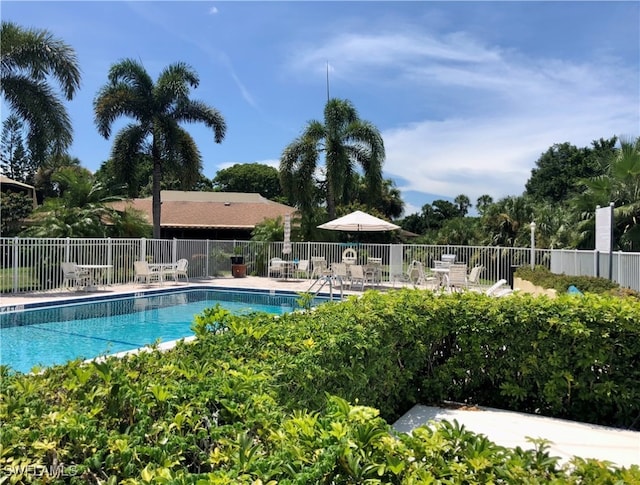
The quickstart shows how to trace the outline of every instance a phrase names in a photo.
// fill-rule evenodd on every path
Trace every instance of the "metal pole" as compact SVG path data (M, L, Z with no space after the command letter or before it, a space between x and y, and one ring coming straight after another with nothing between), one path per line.
M530 252L530 265L532 270L534 269L535 263L535 233L536 223L532 221L530 224L531 235Z

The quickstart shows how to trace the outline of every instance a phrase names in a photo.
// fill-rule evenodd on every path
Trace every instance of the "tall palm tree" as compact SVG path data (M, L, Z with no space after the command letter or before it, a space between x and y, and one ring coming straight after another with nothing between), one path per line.
M153 163L152 190L153 237L160 238L161 204L160 195L163 166L179 167L184 185L188 185L198 180L201 166L201 157L193 138L180 126L180 122L202 122L214 131L214 141L219 144L226 134L226 124L222 115L215 109L200 101L189 99L189 90L199 85L199 79L195 71L184 63L171 64L161 72L155 84L141 63L131 59L126 59L112 66L108 74L109 83L100 89L94 101L95 122L101 135L109 139L112 122L121 115L135 119L115 136L112 156L122 179L131 179L127 176L135 172L137 162L143 159L140 154L150 154Z
M579 213L582 220L579 226L581 230L582 240L578 246L592 246L595 235L594 215L596 206L606 207L610 203L614 203L614 214L615 228L614 232L616 249L635 251L640 245L640 136L634 140L628 139L621 139L619 148L612 154L606 154L600 161L603 174L593 178L582 181L588 189L573 200L573 208Z
M324 122L313 120L309 122L302 135L285 148L280 161L280 173L283 190L289 199L304 211L306 206L312 198L315 187L314 175L318 166L320 155L324 154L325 181L324 185L328 216L335 219L337 205L346 204L352 201L357 188L354 179L356 164L361 167L368 187L369 202L373 205L380 198L382 183L382 166L385 156L384 144L378 129L369 122L359 119L357 111L349 100L329 99L324 110Z
M72 141L72 129L70 120L62 101L48 82L51 77L58 82L65 98L71 100L80 84L80 72L75 52L72 48L45 30L25 29L11 22L3 21L0 33L2 47L0 71L1 80L0 90L11 111L26 123L28 130L27 143L32 156L37 163L41 165L50 149L56 154L63 153Z

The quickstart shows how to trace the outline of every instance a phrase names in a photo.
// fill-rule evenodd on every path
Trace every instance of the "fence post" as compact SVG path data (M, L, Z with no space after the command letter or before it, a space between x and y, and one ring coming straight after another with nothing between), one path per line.
M175 264L177 261L177 238L174 237L173 239L172 250L172 260L171 262Z
M19 260L18 258L19 254L18 247L19 239L16 235L13 242L13 292L17 294L18 288L18 278Z
M65 262L69 262L70 248L70 239L68 236L65 240Z
M107 265L111 265L111 269L107 269L106 271L107 275L107 285L111 287L112 281L112 274L114 269L113 266L113 258L112 253L113 249L112 238L108 236L107 245Z
M205 249L205 277L208 278L211 276L210 273L209 265L210 257L210 240L208 239L206 240Z
M146 238L141 238L140 241L140 260L142 261L146 261Z

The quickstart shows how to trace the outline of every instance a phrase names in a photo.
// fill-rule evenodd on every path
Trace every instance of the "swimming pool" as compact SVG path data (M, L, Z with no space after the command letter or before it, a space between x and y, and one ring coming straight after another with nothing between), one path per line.
M278 314L293 311L297 306L297 294L280 292L214 290L209 289L191 289L179 291L165 291L161 293L85 301L0 312L0 363L20 372L28 372L35 366L49 366L80 358L87 359L139 348L157 341L165 342L179 339L193 335L191 328L195 315L218 303L224 308L236 314L259 312ZM326 300L316 299L315 304Z

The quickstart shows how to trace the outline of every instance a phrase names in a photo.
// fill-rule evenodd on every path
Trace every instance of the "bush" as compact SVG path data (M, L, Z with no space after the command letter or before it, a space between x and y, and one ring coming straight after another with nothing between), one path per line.
M217 307L195 317L196 341L163 353L153 351L86 364L74 362L31 375L14 374L0 367L1 467L9 481L27 483L302 483L640 483L640 468L618 469L596 461L575 459L569 466L560 466L557 459L550 457L543 441L533 442L531 451L505 449L453 422L419 428L411 435L396 435L388 424L416 402L437 403L446 399L531 411L596 423L633 426L640 414L640 327L640 305L632 301L588 295L580 299L564 296L553 300L523 296L495 299L478 294L435 295L417 290L404 290L383 295L372 291L341 304L329 303L308 312L275 317L267 315L233 316ZM59 472L58 476L39 477L33 470Z
M537 266L533 269L526 267L520 267L516 270L515 275L536 285L549 289L554 289L560 293L566 293L569 287L573 285L584 293L604 294L609 292L613 289L619 288L618 284L606 278L585 276L573 276L562 274L555 274L545 267L541 266Z

